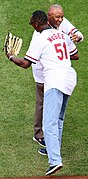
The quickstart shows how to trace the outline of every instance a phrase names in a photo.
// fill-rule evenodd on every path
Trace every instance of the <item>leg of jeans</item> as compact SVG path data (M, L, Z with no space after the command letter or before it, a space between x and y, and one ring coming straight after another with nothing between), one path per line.
M52 166L60 164L62 160L61 158L60 151L59 139L58 126L59 128L58 123L59 117L63 101L63 93L56 89L51 89L47 91L44 96L44 104L43 119L43 123L44 137L46 145L48 156L50 166Z
M36 106L34 118L34 136L37 138L43 138L42 121L43 117L43 104L44 90L44 84L40 83L36 83Z
M59 130L59 139L60 147L61 149L62 137L63 127L65 115L67 104L68 104L69 96L65 94L63 94L63 100L62 107L60 113L58 124L59 128L58 126Z

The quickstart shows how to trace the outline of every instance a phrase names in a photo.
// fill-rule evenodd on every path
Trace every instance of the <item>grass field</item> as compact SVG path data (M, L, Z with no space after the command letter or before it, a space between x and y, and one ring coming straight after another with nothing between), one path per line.
M46 13L51 4L56 3L61 4L64 9L65 17L69 19L84 35L84 41L77 45L80 57L79 61L74 61L73 65L76 70L78 74L78 84L73 93L71 97L68 105L64 127L62 149L62 154L64 167L57 175L88 175L88 108L87 110L88 104L88 66L87 68L88 60L88 11L88 0L74 0L76 1L68 0L61 0L63 1L55 0L30 0L0 0L0 65L0 177L16 177L41 176L45 175L45 172L48 167L48 162L47 157L41 156L38 153L39 146L32 141L33 135L34 114L35 106L35 83L32 74L31 68L25 70L20 68L16 66L8 60L2 50L5 37L8 31L10 31L23 39L23 45L19 56L22 57L24 56L28 48L31 38L33 32L33 28L29 26L29 18L32 12L38 9L44 10Z

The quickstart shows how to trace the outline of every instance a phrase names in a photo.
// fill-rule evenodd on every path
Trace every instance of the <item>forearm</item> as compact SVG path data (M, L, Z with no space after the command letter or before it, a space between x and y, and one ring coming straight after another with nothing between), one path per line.
M79 31L78 30L75 34L78 36L78 40L77 43L80 42L81 42L85 39L84 38L83 34Z
M16 57L9 54L7 54L8 59L12 62L18 66L22 67L20 68L25 68L25 69L31 66L31 61L28 61L23 58L16 58Z
M84 38L83 34L79 31L76 32L72 34L71 35L71 40L76 43L82 42L84 39Z
M73 60L78 60L79 58L79 56L77 52L76 54L72 55L70 55L70 59Z

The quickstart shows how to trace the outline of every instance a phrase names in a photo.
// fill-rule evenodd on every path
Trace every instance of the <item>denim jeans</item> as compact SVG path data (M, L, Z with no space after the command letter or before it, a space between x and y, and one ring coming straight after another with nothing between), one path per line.
M68 100L69 96L64 94L60 91L57 89L51 88L53 89L49 89L44 95L44 101L43 118L43 125L44 137L46 145L46 147L48 155L49 162L50 166L58 165L58 164L62 163L62 159L60 151L61 146L62 134L63 129L63 125L65 114L66 107Z

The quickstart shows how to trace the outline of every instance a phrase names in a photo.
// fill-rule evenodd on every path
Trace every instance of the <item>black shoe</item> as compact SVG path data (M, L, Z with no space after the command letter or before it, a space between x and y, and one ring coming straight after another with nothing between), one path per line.
M43 147L46 147L45 142L43 137L42 139L33 137L33 140L37 142L37 143Z
M39 149L38 152L42 155L47 155L47 150L43 148Z
M63 166L62 162L61 164L50 167L46 172L46 175L49 175L53 174L58 170L60 170Z

